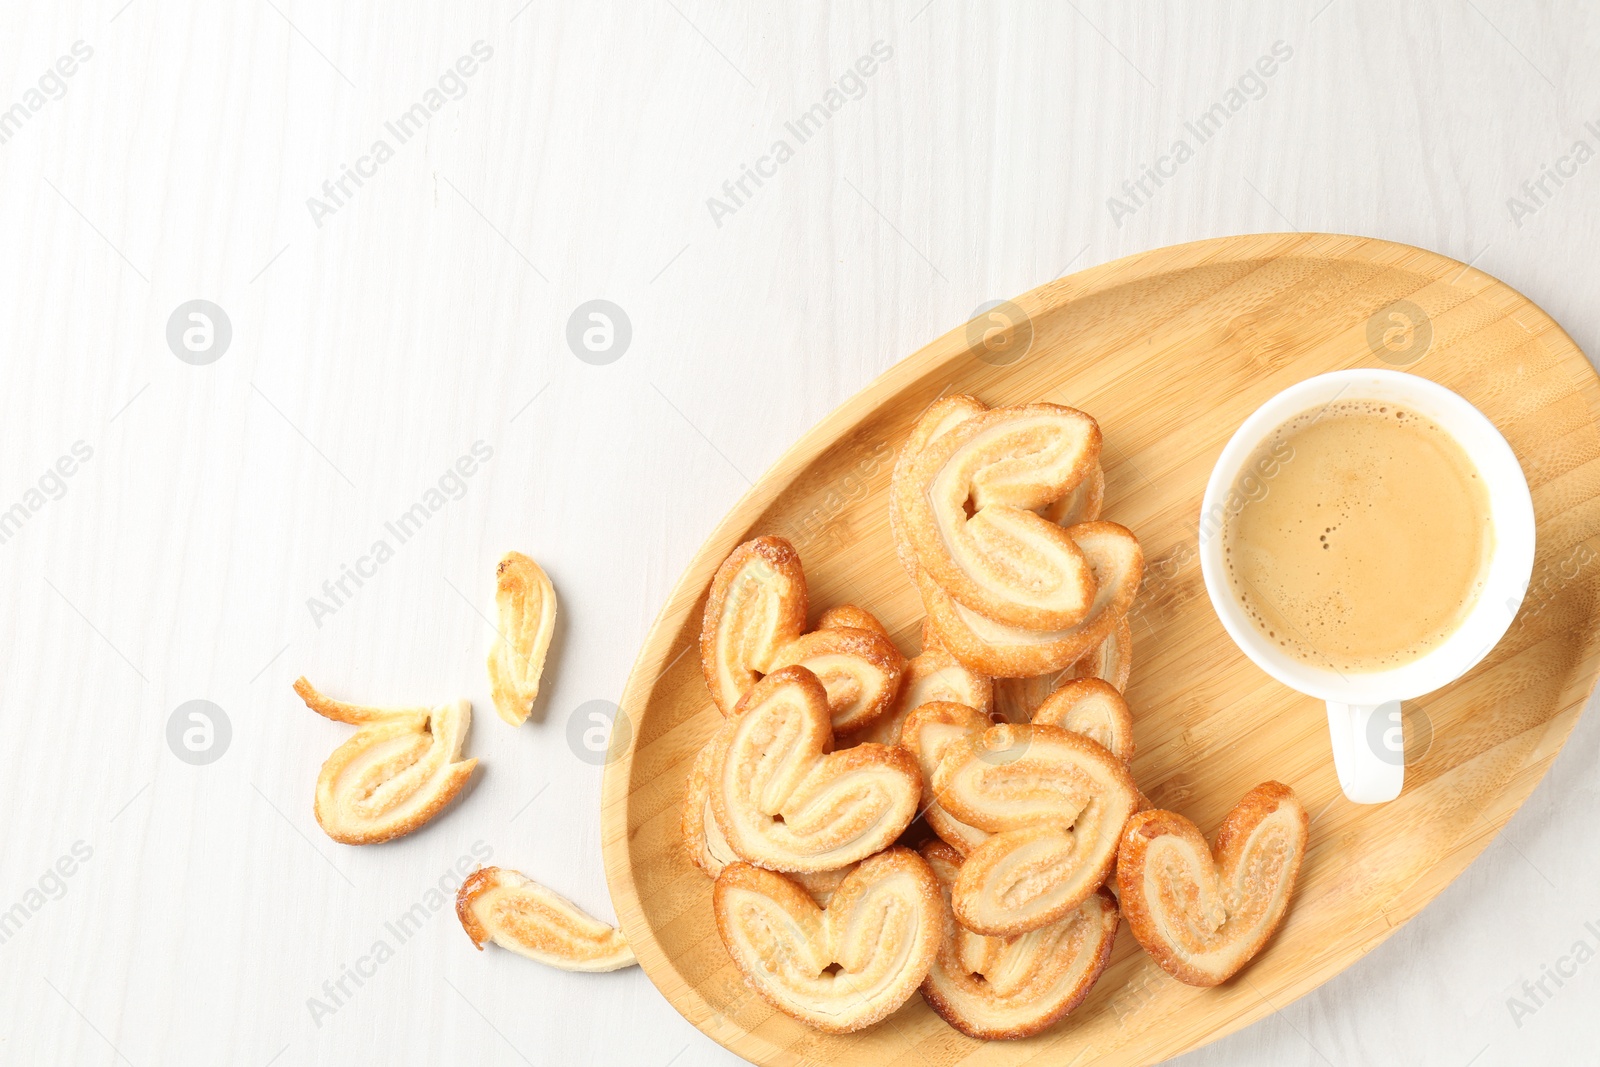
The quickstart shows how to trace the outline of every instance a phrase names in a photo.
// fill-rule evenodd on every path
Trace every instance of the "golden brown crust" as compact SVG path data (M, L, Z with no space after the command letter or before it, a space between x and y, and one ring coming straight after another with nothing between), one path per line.
M637 963L622 933L592 917L568 900L516 871L489 866L473 872L459 888L456 899L456 913L466 933L480 952L487 941L549 966L567 970L590 972L611 971Z
M1131 532L1114 523L1100 521L1079 524L1071 530L1095 573L1097 585L1095 601L1089 617L1080 625L1060 631L1038 631L997 623L959 604L925 571L916 576L925 608L942 645L972 670L994 677L1025 677L1049 674L1067 669L1116 632L1137 591L1143 571L1143 554Z
M537 697L547 652L554 629L557 607L555 591L546 574L533 559L512 550L498 563L496 576L498 617L497 636L488 659L492 698L499 716L513 726L525 722Z
M305 677L301 676L293 684L293 689L309 709L330 720L359 726L381 721L406 718L419 722L425 721L432 709L424 706L384 707L356 705L327 697L314 687Z
M905 475L912 462L931 442L967 420L990 409L983 402L970 395L956 394L936 399L927 407L914 425L898 456L891 476L890 519L891 534L902 565L914 580L918 567L914 551L906 535L902 495L909 490Z
M1116 873L1119 899L1131 932L1157 964L1178 980L1197 986L1213 986L1225 981L1249 962L1275 933L1287 912L1308 841L1309 817L1291 788L1270 780L1248 791L1221 823L1214 852L1193 822L1175 812L1156 809L1139 813L1127 822L1119 847Z
M681 821L681 834L686 852L693 863L711 878L715 878L727 864L737 858L723 837L711 812L710 797L711 781L715 772L715 758L719 739L731 729L731 723L725 722L701 748L694 761L687 781Z
M731 728L718 736L710 792L713 816L734 854L775 871L816 872L839 868L889 847L916 815L921 779L915 756L899 748L868 743L835 752L826 691L811 671L795 664L777 669L753 686L733 711Z
M1077 410L1053 404L1029 404L975 414L928 444L900 473L899 484L891 486L891 509L920 566L955 600L997 622L1036 629L1060 629L1077 625L1088 615L1094 596L1094 577L1075 540L1062 528L1028 509L1052 502L1078 485L1097 461L1100 431L1092 418Z
M741 696L767 671L778 650L804 632L808 611L807 587L799 555L786 539L765 535L739 545L720 566L712 582L703 618L700 640L702 666L712 698L725 715L730 714Z
M869 628L827 627L799 636L781 648L771 662L769 670L797 664L811 670L826 688L833 726L837 732L861 731L890 713L900 689L907 660L886 636Z
M1065 496L1041 509L1040 514L1052 522L1065 526L1101 518L1105 491L1105 480L1102 466L1096 462L1089 474Z
M926 976L939 949L944 930L944 902L937 883L925 860L905 848L892 848L866 859L842 880L825 908L820 908L800 884L782 875L740 861L728 866L717 879L712 895L718 932L731 958L755 991L776 1009L822 1032L838 1034L858 1031L881 1021L907 1001Z
M337 721L360 723L361 729L332 752L320 770L315 790L314 813L319 825L333 840L354 845L379 843L412 833L438 815L471 779L477 759L458 760L470 725L470 705L464 700L440 705L430 710L404 709L390 711L329 700L301 677L294 687L311 709Z
M948 914L944 942L920 990L933 1010L958 1031L981 1040L1016 1040L1049 1029L1082 1002L1108 965L1120 918L1112 896L1101 887L1066 918L1030 933L1011 938L990 938L967 930ZM961 854L943 842L931 842L921 849L949 904L949 893L962 865Z
M952 702L966 705L986 715L993 704L994 686L992 680L969 670L950 654L934 646L908 661L895 702L887 714L865 729L851 732L838 738L839 747L849 747L867 741L890 745L899 745L905 720L917 707L930 702Z
M976 932L996 936L1014 936L1059 920L1080 904L1112 874L1121 829L1138 804L1139 794L1127 766L1095 741L1053 726L1000 724L947 747L934 774L933 792L952 817L992 835L969 852L952 894L955 915L964 926Z
M883 624L868 611L854 604L843 604L826 610L818 620L815 630L842 629L854 629L871 631L886 639L890 636Z
M1057 726L1092 739L1105 747L1124 762L1131 762L1135 752L1132 714L1124 698L1111 684L1097 678L1078 678L1064 683L1037 708L1031 721L1036 724Z

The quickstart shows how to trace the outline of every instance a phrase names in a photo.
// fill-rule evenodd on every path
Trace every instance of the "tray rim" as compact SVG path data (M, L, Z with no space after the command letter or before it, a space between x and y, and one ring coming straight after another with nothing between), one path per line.
M1010 299L1031 315L1134 282L1207 264L1302 257L1395 264L1404 259L1428 277L1442 278L1455 271L1448 284L1531 316L1534 321L1517 320L1565 365L1575 356L1591 377L1577 390L1586 396L1592 423L1600 424L1600 375L1581 348L1547 312L1515 287L1471 265L1419 246L1361 235L1317 232L1269 232L1208 238L1134 253L1049 281ZM712 528L678 578L650 626L625 684L619 707L633 721L677 659L697 649L695 639L674 652L670 624L702 597L717 567L759 516L817 459L883 403L934 368L970 350L964 321L897 361L815 423L778 456ZM621 928L652 985L695 1028L735 1054L759 1064L799 1063L799 1058L739 1027L716 1024L721 1017L682 974L656 938L629 870L628 823L629 784L641 731L628 729L621 752L609 752L603 774L601 843L607 886ZM1332 979L1383 943L1465 872L1543 780L1600 683L1600 669L1593 671L1584 697L1553 715L1538 730L1538 747L1483 814L1486 831L1463 841L1394 899L1381 918L1368 924L1357 955L1336 970L1291 983L1289 1003ZM1195 1050L1264 1018L1277 1008L1268 1006L1228 1018L1176 1055ZM671 983L689 1003L685 1006L664 983ZM1442 882L1434 877L1446 864L1452 868Z

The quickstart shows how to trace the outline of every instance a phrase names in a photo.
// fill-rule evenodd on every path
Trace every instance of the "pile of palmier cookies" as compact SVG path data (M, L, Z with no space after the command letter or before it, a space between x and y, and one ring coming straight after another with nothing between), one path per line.
M1057 1024L1083 1000L1106 968L1120 921L1164 970L1189 985L1215 986L1241 969L1271 937L1287 910L1307 841L1308 818L1291 789L1266 781L1241 798L1210 844L1187 817L1151 807L1133 779L1134 719L1124 698L1133 652L1127 617L1142 578L1143 552L1130 530L1100 518L1105 492L1098 424L1081 410L1045 403L991 409L971 396L935 400L913 428L892 472L890 515L896 548L926 610L921 653L907 660L872 613L854 604L831 608L808 630L811 606L800 558L788 541L766 535L739 545L715 573L699 639L706 683L725 720L694 760L683 808L682 837L692 861L713 879L715 926L745 981L774 1008L820 1031L846 1034L886 1019L917 991L952 1027L977 1039L1021 1038Z

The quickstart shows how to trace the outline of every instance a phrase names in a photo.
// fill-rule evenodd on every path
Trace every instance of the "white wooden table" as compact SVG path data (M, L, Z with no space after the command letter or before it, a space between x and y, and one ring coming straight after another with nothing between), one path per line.
M796 436L878 373L988 302L1116 256L1205 236L1292 228L1361 233L1426 246L1495 273L1545 307L1589 353L1600 352L1600 162L1600 13L1591 5L1478 0L1205 5L899 3L738 6L687 0L605 4L335 0L13 0L0 15L0 626L0 1062L21 1064L600 1063L661 1067L734 1062L670 1009L640 972L574 977L470 946L435 886L488 851L610 918L597 841L600 765L568 729L586 701L612 701L669 586L713 522ZM1182 1061L1191 1064L1592 1063L1600 1036L1598 720L1590 714L1525 809L1457 883L1374 954L1271 1019ZM465 802L422 832L389 846L349 849L322 836L309 808L319 762L348 732L303 710L288 688L300 672L339 697L419 702L469 695L484 774ZM484 674L494 561L512 546L543 560L560 591L562 621L537 722L514 732L493 718ZM580 360L565 340L574 309L597 298L624 309L632 340ZM169 740L169 719L192 699L216 705L207 764ZM197 298L223 309L232 338L200 333L169 347L168 319ZM446 475L475 444L491 454L468 479ZM386 526L421 501L424 514L402 542Z

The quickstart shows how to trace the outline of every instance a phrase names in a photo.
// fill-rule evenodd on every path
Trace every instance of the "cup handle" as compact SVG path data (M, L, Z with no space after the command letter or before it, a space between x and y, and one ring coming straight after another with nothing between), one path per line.
M1344 794L1354 803L1373 804L1393 800L1400 794L1404 779L1404 750L1399 701L1375 705L1350 705L1328 701L1327 712L1336 772Z

